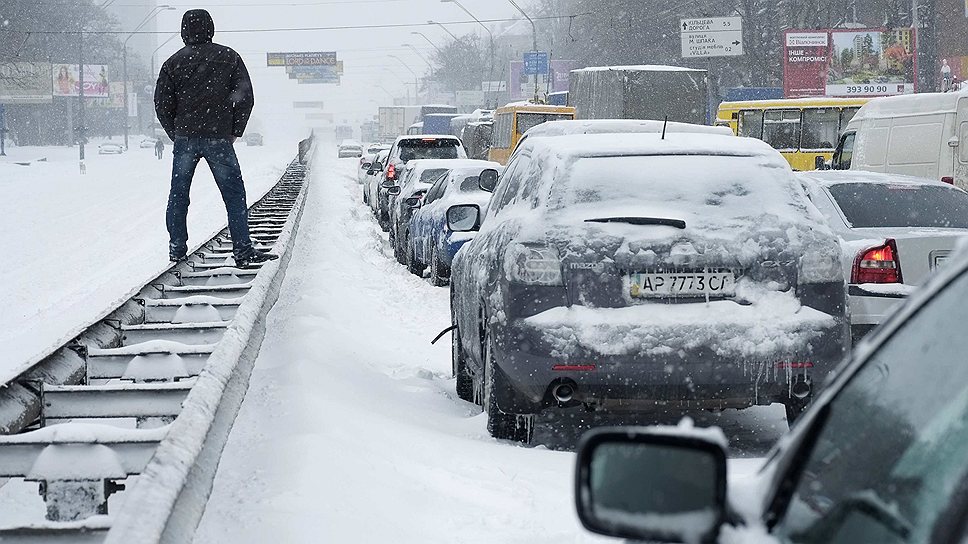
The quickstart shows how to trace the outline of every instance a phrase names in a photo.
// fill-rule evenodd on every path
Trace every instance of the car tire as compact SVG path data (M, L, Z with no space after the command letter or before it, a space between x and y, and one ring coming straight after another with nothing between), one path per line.
M394 249L394 254L397 261L402 265L407 266L408 264L407 257L407 253L409 246L409 232L406 236L399 240L395 240Z
M408 245L406 251L406 265L408 270L413 274L421 278L426 267L416 261L416 257L414 253L413 248Z
M484 370L482 377L483 403L487 417L487 431L494 438L529 444L532 438L534 415L522 415L502 412L497 405L495 393L499 389L508 387L497 370L493 352L493 341L488 337L485 341Z
M455 324L455 327L451 333L452 337L452 368L453 374L456 380L456 391L458 398L468 402L474 402L474 388L473 377L467 368L460 339L459 327Z
M449 277L445 277L441 275L441 271L443 268L442 263L440 263L437 251L433 251L430 257L430 279L433 286L442 287L449 285Z

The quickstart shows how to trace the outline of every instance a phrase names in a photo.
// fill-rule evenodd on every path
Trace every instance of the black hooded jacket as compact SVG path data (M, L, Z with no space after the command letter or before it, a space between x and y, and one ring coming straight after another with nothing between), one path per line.
M207 137L226 138L242 136L254 105L252 85L246 68L240 55L232 49L212 42L215 30L211 15L206 10L190 10L185 13L182 20L181 33L185 46L166 61L160 71L154 95L155 110L160 123L170 137Z

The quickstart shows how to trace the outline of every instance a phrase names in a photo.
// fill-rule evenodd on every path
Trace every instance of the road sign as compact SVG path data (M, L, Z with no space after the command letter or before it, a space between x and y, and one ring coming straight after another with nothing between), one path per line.
M549 73L549 57L547 52L535 51L531 51L524 54L524 68L523 73L526 75L541 75Z
M713 17L709 18L680 19L681 39L681 53L683 58L734 56L740 56L744 54L743 50L742 17Z

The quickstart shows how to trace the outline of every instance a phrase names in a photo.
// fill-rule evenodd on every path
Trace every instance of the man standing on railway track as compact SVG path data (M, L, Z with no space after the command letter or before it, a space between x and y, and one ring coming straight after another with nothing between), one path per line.
M172 180L167 212L167 226L170 236L169 255L172 262L186 259L188 238L187 223L190 187L198 161L204 157L212 172L225 205L236 265L241 267L279 258L254 248L249 235L245 189L240 167L233 145L243 134L254 104L252 85L241 55L230 48L211 42L215 32L214 20L206 10L194 9L184 13L181 26L181 37L186 45L164 63L159 74L154 97L155 108L159 122L174 142Z

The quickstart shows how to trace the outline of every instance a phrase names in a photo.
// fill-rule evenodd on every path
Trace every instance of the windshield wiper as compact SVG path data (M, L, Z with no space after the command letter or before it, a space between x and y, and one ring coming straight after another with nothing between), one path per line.
M657 225L674 227L680 229L685 229L686 225L685 221L677 219L650 217L609 217L607 218L602 218L586 219L585 222L600 223L626 223L636 225Z

